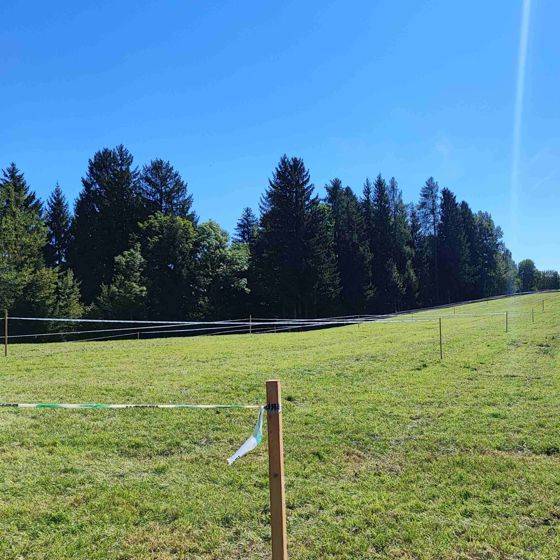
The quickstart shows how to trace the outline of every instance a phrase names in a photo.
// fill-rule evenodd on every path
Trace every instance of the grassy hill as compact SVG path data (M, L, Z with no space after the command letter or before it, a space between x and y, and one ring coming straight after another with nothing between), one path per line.
M278 377L283 383L289 546L291 559L364 558L429 559L558 558L560 510L560 293L506 299L416 314L405 322L362 324L316 332L87 343L13 346L9 358L0 358L0 400L18 402L123 402L264 403L264 380ZM224 461L252 431L256 411L126 410L122 411L0 410L0 559L240 559L269 557L268 497L266 443L230 468ZM443 316L444 360L439 360L437 317ZM504 332L504 310L510 310L509 333Z

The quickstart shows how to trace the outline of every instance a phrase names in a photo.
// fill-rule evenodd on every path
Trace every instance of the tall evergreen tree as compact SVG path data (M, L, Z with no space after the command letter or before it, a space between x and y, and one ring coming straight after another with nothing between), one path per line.
M461 211L454 195L449 189L443 188L441 195L440 220L438 226L438 251L439 277L442 289L442 296L446 302L454 302L462 299L468 282L468 265L469 261L468 248L462 221Z
M46 229L41 218L41 204L26 183L23 173L12 163L3 171L0 180L0 308L11 308L18 303L32 297L32 291L29 287L33 280L35 274L44 267L43 250L46 239Z
M357 314L365 312L365 298L368 282L368 271L369 261L366 246L362 243L363 237L362 233L363 223L359 202L356 196L349 187L343 188L341 180L335 177L326 187L326 201L330 208L332 217L337 268L341 289L339 311Z
M436 303L440 303L440 297L439 282L438 273L439 269L438 262L438 229L440 216L439 195L439 185L431 176L422 188L420 194L420 200L418 206L418 213L428 251L426 253L427 259L427 263L430 273L430 285L425 287L424 293L426 298L425 304Z
M412 260L412 255L410 239L411 234L407 208L403 200L402 192L395 178L393 177L389 180L388 187L389 204L391 212L392 255L397 270L399 281L402 286L402 296L397 303L397 308L410 307L415 306L418 287L417 279Z
M186 218L194 222L198 219L192 209L193 197L188 192L187 182L183 180L179 172L175 170L169 161L158 158L143 167L140 177L140 183L141 193L145 204L150 214L159 212L165 215L172 215Z
M47 228L47 244L45 250L46 264L52 267L58 266L65 267L68 257L68 253L70 245L70 234L71 218L67 201L58 183L57 183L54 190L48 199L45 214L45 221Z
M120 145L113 149L104 149L96 153L89 162L86 175L82 180L83 188L77 199L72 227L73 237L71 256L72 267L82 287L82 292L86 302L91 302L98 293L101 284L109 284L113 275L115 264L115 258L129 247L131 236L138 232L138 223L147 216L148 211L143 204L139 182L139 173L133 165L133 156L124 146Z
M256 300L266 309L284 316L307 316L326 311L332 307L338 291L338 282L334 254L332 228L325 208L321 206L310 181L310 175L301 159L284 155L276 168L261 202L261 230L255 248L255 260L256 280L254 288Z
M374 302L376 312L386 312L393 311L397 308L403 292L403 284L396 266L395 258L391 207L387 185L382 176L378 175L373 186L372 206L373 210L373 253L371 274L375 293Z
M244 208L240 217L236 224L234 241L239 243L252 244L256 238L258 227L258 221L254 213L250 207Z
M462 201L460 205L460 218L465 241L467 248L468 259L465 269L465 274L462 298L468 300L479 298L481 293L480 279L478 274L480 267L480 256L478 248L478 241L476 220L474 214L466 201Z

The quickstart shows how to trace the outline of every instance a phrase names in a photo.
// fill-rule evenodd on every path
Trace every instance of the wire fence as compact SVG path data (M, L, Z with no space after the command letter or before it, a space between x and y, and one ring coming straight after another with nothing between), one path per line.
M191 336L209 336L239 334L257 335L296 332L373 323L432 323L440 319L480 319L504 316L507 333L509 320L518 317L525 317L535 322L535 307L522 310L517 309L517 297L528 294L517 294L511 297L515 306L504 311L474 312L463 312L461 308L466 305L507 298L504 296L480 300L456 303L449 306L439 306L386 314L352 315L312 318L285 318L253 317L212 321L192 320L178 321L119 319L30 317L5 315L4 338L5 354L8 355L8 344L42 343L58 342L46 351L43 343L39 348L31 347L26 349L26 355L48 355L84 349L76 343L102 342L123 339L146 339ZM31 323L33 325L46 325L40 332L21 332L23 326ZM544 313L547 298L539 299ZM539 295L560 293L558 291L538 292ZM69 330L60 330L61 326L70 327ZM11 330L16 330L16 334L11 334ZM12 327L15 323L17 330Z

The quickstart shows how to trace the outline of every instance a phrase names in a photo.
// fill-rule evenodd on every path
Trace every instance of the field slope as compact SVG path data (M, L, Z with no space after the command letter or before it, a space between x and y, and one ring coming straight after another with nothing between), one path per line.
M417 559L557 558L560 547L560 403L560 293L520 297L416 314L414 322L378 323L303 333L133 341L14 346L9 358L0 358L0 400L16 402L124 402L263 403L265 379L280 378L283 388L290 554L292 559L359 559L392 558ZM162 411L158 410L86 411L0 409L0 559L241 559L269 557L268 501L266 443L230 468L224 461L252 431L256 411ZM443 314L444 360L440 363L437 319ZM509 333L504 330L504 310L510 310Z

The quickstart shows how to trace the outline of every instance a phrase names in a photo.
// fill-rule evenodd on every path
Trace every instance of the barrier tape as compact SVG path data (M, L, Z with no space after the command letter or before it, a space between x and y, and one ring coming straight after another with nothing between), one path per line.
M233 464L236 460L242 457L257 447L262 442L262 431L265 406L259 405L221 404L161 404L139 403L114 404L98 403L51 403L47 402L39 403L24 403L0 402L0 408L11 408L47 410L53 409L92 410L111 410L134 409L255 409L259 409L258 417L252 434L227 461L229 465Z

